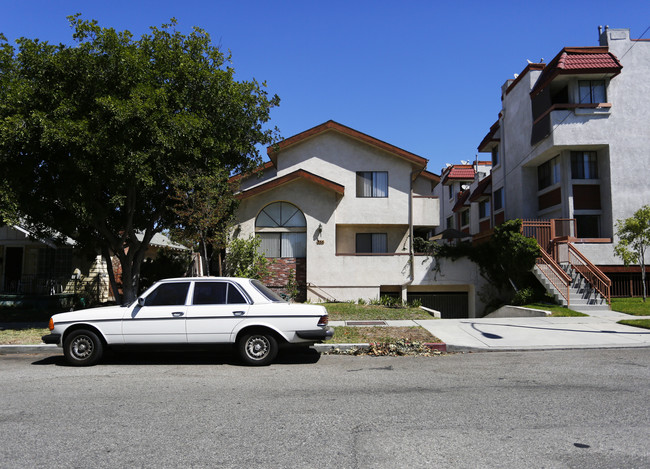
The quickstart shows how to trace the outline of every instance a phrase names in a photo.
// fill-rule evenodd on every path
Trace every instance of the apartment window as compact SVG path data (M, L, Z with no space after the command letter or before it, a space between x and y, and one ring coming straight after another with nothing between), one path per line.
M387 233L356 233L356 253L387 253Z
M489 217L490 215L490 202L489 200L479 201L479 219L483 219Z
M558 155L552 159L546 162L538 167L538 190L541 190L547 187L551 186L560 182L560 159Z
M579 103L607 103L605 81L603 80L579 80Z
M454 195L454 190L453 183L447 186L448 188L448 197L450 200L453 199Z
M454 220L453 216L450 216L446 218L446 228L449 229L454 228Z
M577 238L600 238L600 217L597 215L575 215L574 217L576 220Z
M469 214L470 216L470 214L469 210L465 210L460 213L461 227L465 227L465 226L469 225L470 219Z
M499 163L499 150L498 145L492 148L492 166L497 166Z
M388 172L357 172L357 197L378 198L388 197Z
M495 212L502 209L504 205L503 188L500 188L495 191L494 192L493 196L494 204L494 210Z
M571 171L572 179L598 179L598 166L597 155L595 151L585 151L575 152L571 152Z
M269 258L302 258L306 257L306 220L302 211L292 204L285 202L276 202L266 206L257 217L255 225L256 233L261 239L259 251Z

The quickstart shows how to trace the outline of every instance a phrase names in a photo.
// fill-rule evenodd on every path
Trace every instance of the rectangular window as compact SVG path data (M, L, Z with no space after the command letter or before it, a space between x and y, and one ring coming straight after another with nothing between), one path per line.
M490 200L486 200L484 201L479 202L479 219L483 219L489 217L490 215Z
M561 178L560 167L560 159L558 155L550 160L544 163L538 167L538 191L555 184L559 183Z
M356 233L356 253L387 253L387 233Z
M598 166L597 155L595 151L581 151L577 152L573 151L571 154L571 171L572 179L598 179Z
M597 215L575 215L574 218L576 219L577 231L577 238L600 238L600 232L599 228L600 224L600 217Z
M579 103L606 103L607 101L606 95L605 80L579 80Z
M259 251L269 258L302 258L306 257L306 233L302 232L295 233L289 232L279 233L275 232L256 233L261 239Z
M356 172L357 186L357 197L378 198L383 198L388 197L388 172Z
M465 227L465 226L469 225L470 219L469 214L470 216L470 214L469 210L465 210L460 213L461 227Z
M498 145L492 148L492 166L497 166L499 163L499 150Z
M502 209L504 205L503 188L500 188L495 191L494 192L493 196L494 200L494 210L495 212Z
M454 220L453 216L450 216L446 218L446 228L449 229L454 228Z
M453 183L449 185L448 186L448 197L450 200L453 199L454 195L454 192Z

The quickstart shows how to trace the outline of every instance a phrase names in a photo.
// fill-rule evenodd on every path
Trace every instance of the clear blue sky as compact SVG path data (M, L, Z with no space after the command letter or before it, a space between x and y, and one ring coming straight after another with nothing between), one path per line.
M550 61L564 46L597 46L597 25L631 29L631 36L638 39L650 25L650 4L647 0L629 1L462 1L453 2L392 0L357 1L213 0L100 1L90 0L3 0L0 29L11 42L22 36L55 42L72 43L71 30L65 16L79 12L87 19L97 19L102 26L131 31L137 37L174 17L179 21L178 29L186 33L195 25L208 30L214 43L232 51L237 78L267 81L269 92L279 94L282 104L272 112L272 122L286 138L331 119L429 159L428 170L439 173L444 164L474 159L478 145L496 119L500 106L500 86L527 65L526 59Z

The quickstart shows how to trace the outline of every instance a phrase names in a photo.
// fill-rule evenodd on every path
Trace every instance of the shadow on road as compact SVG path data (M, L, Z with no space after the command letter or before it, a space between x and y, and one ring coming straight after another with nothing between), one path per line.
M150 348L146 349L130 349L110 350L106 351L104 356L97 366L108 365L222 365L245 366L230 346L224 347L214 347L202 349L173 349L155 350ZM273 364L294 365L314 364L320 360L321 354L313 349L305 348L289 348L281 349ZM62 354L45 357L34 362L31 365L70 366Z

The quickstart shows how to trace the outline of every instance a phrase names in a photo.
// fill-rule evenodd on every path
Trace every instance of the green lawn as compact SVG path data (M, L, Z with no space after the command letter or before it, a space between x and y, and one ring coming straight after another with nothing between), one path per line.
M387 307L376 305L361 305L349 303L324 303L323 305L327 310L331 321L360 320L405 320L434 319L434 316L421 309L412 307L396 308Z
M637 316L650 316L650 299L645 302L644 303L642 298L612 298L611 310Z
M637 327L648 329L650 329L650 319L639 319L637 320L622 320L617 322L620 324L627 325Z
M587 315L564 307L557 305L553 305L541 303L534 303L532 304L524 305L525 308L538 309L550 311L552 317L574 317L587 316Z

